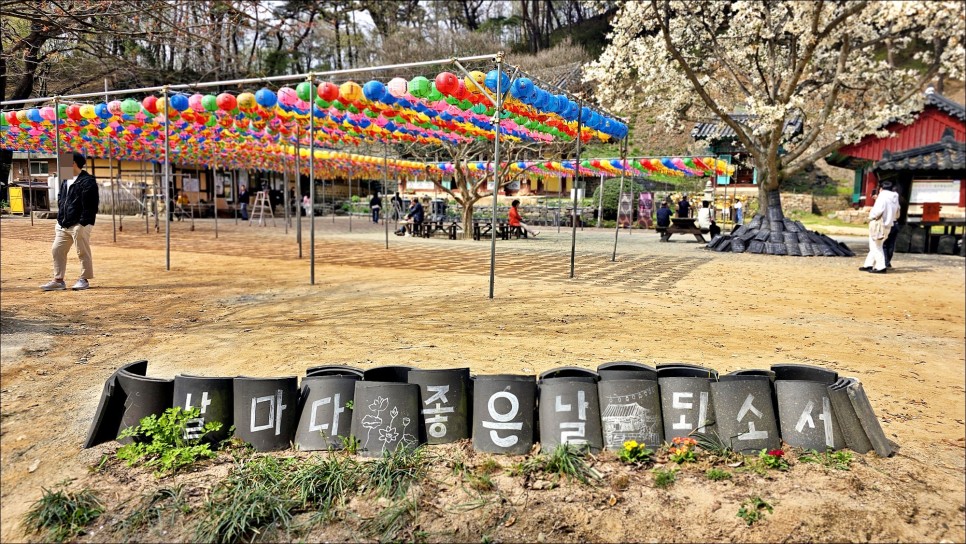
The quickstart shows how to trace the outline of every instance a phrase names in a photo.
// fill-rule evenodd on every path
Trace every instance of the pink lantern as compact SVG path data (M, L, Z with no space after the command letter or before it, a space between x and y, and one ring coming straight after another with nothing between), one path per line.
M204 96L198 93L197 93L191 96L190 96L188 101L190 109L195 112L202 113L206 111L204 106L202 102Z
M299 99L297 94L295 90L289 87L281 87L277 93L279 102L288 107L293 107Z
M407 94L408 88L408 82L406 79L397 77L392 79L388 84L388 89L390 94L395 97L400 98Z
M48 106L40 109L40 115L42 119L49 121L53 121L56 116L53 107Z
M108 111L115 115L122 115L123 113L121 109L121 102L118 100L114 100L107 103Z

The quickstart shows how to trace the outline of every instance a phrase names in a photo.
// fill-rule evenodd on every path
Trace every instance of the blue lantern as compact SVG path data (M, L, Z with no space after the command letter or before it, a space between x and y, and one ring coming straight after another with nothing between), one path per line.
M363 94L367 100L374 101L382 101L384 96L387 94L387 90L384 84L376 80L372 80L363 85Z
M276 94L271 90L267 88L263 88L255 93L255 100L258 105L266 109L274 107L278 102Z
M510 80L506 73L496 70L490 70L485 77L485 84L488 89L492 91L497 91L497 79L499 76L499 83L501 92L505 92L510 86Z

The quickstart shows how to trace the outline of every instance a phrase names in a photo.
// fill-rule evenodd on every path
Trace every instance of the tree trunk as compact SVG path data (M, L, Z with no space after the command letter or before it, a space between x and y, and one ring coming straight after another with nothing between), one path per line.
M462 216L461 223L463 227L462 239L467 240L472 239L473 229L473 212L475 201L467 203L464 201L462 209Z

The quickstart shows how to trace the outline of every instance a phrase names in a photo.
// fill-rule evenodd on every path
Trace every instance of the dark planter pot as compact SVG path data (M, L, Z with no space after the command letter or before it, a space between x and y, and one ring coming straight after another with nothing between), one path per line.
M127 393L119 388L118 375L122 370L132 374L145 375L148 361L142 360L124 365L114 372L105 382L100 400L83 446L85 449L116 439L120 429L127 399Z
M295 444L298 449L304 451L327 450L340 450L345 446L344 440L349 437L353 411L351 407L354 403L355 383L361 379L361 375L330 375L308 376L301 381L299 409L300 416L295 435Z
M657 371L653 367L635 362L612 362L603 364L598 367L597 372L600 377L601 381L608 380L625 380L629 379L648 380L657 381Z
M222 424L221 428L204 436L204 441L211 444L215 444L229 437L229 430L233 424L233 377L205 377L185 375L177 375L174 380L174 400L173 405L183 409L196 408L200 409L200 416L192 421L185 428L185 439L198 438L203 431L205 424L209 422L218 422Z
M357 381L355 385L354 404L351 431L351 435L358 440L359 454L368 457L380 457L386 452L393 452L398 448L415 449L419 444L419 385L405 383Z
M323 366L313 367L306 369L306 377L321 376L356 376L360 379L363 379L364 373L362 369L344 365L325 365Z
M771 450L780 448L781 442L776 415L772 403L772 386L769 376L728 374L720 377L720 381L710 383L718 436L735 450L744 453L755 453L763 449Z
M861 383L855 378L841 378L833 384L828 386L829 395L835 414L842 429L845 440L849 448L860 453L865 453L874 449L879 456L886 457L891 456L896 450L898 446L885 437L884 433Z
M631 440L654 447L664 443L663 421L661 415L661 398L657 380L633 379L605 379L597 383L600 408L600 415L604 446L608 449L617 450L621 449L625 441Z
M711 369L691 365L685 366L659 366L657 370L661 396L662 415L665 441L670 442L674 438L687 436L693 432L714 433L717 428L714 422L714 405L711 394L711 382L718 378L717 372Z
M545 450L550 450L561 444L588 446L594 453L603 447L596 372L593 376L583 376L548 378L542 379L539 385L539 421L541 446Z
M778 400L779 416L782 439L791 446L822 452L829 448L837 450L845 447L844 437L834 414L828 392L828 384L823 382L787 380L776 380L775 385Z
M476 451L488 453L519 455L529 453L534 441L534 417L536 409L536 381L533 375L483 375L474 377L473 394L473 446Z
M599 378L598 374L592 370L580 367L558 367L545 371L539 375L539 381L556 378L583 377L593 378L596 382Z
M429 444L445 444L470 437L470 403L470 368L436 370L411 370L408 375L408 382L419 386L420 390L421 423L422 427L421 440Z
M770 367L776 380L791 380L821 382L828 384L834 383L838 378L838 372L819 367L810 365L790 364L777 364Z
M364 371L364 381L400 383L407 383L408 372L415 369L413 367L398 365L388 365L384 366L376 367Z
M142 418L152 415L160 416L167 409L172 407L174 383L172 379L162 379L145 377L142 372L132 372L132 367L121 368L117 373L117 381L118 387L126 397L123 414L118 432L130 427L139 425ZM127 438L118 441L123 444L130 443L133 439ZM146 362L144 367L146 371Z
M235 437L251 444L258 451L274 451L288 448L293 439L298 417L298 396L297 377L268 378L236 377L233 381L233 395L235 430Z

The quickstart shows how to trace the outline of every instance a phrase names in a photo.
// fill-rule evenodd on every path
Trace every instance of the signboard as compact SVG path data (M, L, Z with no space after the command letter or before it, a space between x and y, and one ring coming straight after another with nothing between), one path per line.
M913 180L911 187L910 204L919 204L929 202L934 202L944 204L958 204L960 199L960 188L963 180Z
M652 228L653 206L653 197L652 193L645 192L639 194L639 225L648 228Z
M199 178L193 178L185 177L182 181L182 190L186 192L199 192Z
M11 214L17 214L24 215L23 187L9 187L8 194L10 201Z
M620 195L618 209L618 225L623 228L630 227L632 220L632 194L628 193L624 193Z
M406 182L406 191L427 190L434 190L436 186L435 186L434 182L427 180L410 180Z

